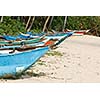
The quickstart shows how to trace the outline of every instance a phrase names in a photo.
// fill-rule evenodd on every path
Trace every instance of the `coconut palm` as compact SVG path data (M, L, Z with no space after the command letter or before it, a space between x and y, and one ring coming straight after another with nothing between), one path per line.
M67 16L65 16L64 23L62 31L64 31L66 24L67 20Z
M30 31L33 25L35 18L35 16L33 16L32 21L28 29L26 30L29 31Z
M46 29L46 27L48 22L50 18L50 16L48 16L46 20L43 28L43 33Z

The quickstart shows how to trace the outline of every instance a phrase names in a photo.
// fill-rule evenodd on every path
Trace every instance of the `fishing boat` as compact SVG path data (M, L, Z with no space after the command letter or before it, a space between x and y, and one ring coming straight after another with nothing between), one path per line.
M66 32L66 35L65 32L62 32L62 35L61 33L49 34L48 34L45 36L46 40L46 41L50 39L58 39L58 41L55 45L55 46L60 44L62 42L67 38L74 34L74 32ZM30 32L28 32L26 33L32 36L30 37L34 36L38 36L40 35L36 34L35 35ZM44 39L44 41L45 41L45 40Z
M90 29L86 30L72 30L66 29L65 32L74 32L73 36L74 35L85 35L88 31L89 33Z
M50 40L41 45L34 45L36 46L30 45L25 46L27 45L25 45L21 47L15 46L16 47L10 46L0 48L0 77L4 77L11 76L18 74L26 70L27 69L34 63L42 56L50 49L51 49L53 45L54 45L57 40L50 39Z
M14 41L13 40L7 41L0 41L0 45L15 45L28 44L36 43L41 41L45 39L40 37L38 38L26 40Z
M2 45L0 48L0 49L5 48L5 49L8 48L14 48L21 47L25 45L33 46L37 46L44 45L44 42L37 42L39 43L28 44L16 45Z
M11 76L22 73L22 72L26 70L33 64L41 57L49 50L49 47L47 46L43 47L34 49L30 50L32 49L21 52L6 53L0 53L0 77L6 77Z
M43 41L41 42L46 42L51 39L58 39L58 40L55 45L57 45L61 43L63 41L68 37L72 35L74 33L72 32L67 32L67 34L59 34L61 33L51 34L53 35L49 34L47 36L47 33L43 33L43 35L40 36L39 34L35 35L30 32L26 33L31 36L30 37L38 36L37 37L37 38L32 39L28 40L16 41L0 41L0 45L2 46L3 45L8 45L6 46L12 45L16 45L27 44L31 44L39 42ZM23 35L24 35L24 34L23 33ZM57 44L57 42L58 42L58 43ZM42 34L42 33L41 33L41 34Z
M3 39L8 41L13 40L20 40L33 39L38 37L36 36L35 35L34 37L28 34L25 34L21 33L17 36L12 36L8 35L0 36L0 39ZM37 34L40 36L45 35L43 34L47 34L45 32L41 32L41 33L38 34L37 32ZM36 34L35 32L34 36L35 34Z
M23 50L33 49L38 47L43 47L43 46L52 46L53 47L59 40L58 39L50 39L46 41L35 43L34 44L12 45L11 46L1 46L0 49L1 50L0 53L3 53L4 52L5 53L6 52L7 53L6 51L8 50L8 51L11 50L10 52L12 52L12 50L21 50L22 51ZM9 53L9 52L8 52Z
M0 39L4 39L4 40L7 40L10 41L10 40L25 40L25 39L30 39L31 37L27 34L26 35L23 35L23 33L20 33L18 36L10 36L10 35L4 35L4 36L0 36ZM33 38L33 37L32 38Z

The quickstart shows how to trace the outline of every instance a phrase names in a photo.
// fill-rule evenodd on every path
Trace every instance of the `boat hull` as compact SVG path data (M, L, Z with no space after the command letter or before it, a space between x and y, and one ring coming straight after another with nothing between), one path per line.
M15 74L20 73L26 70L27 69L33 64L42 56L49 50L49 47L42 47L44 48L40 48L33 50L22 52L15 53L11 54L1 54L0 57L0 75L1 77L9 75L17 75Z
M28 44L36 43L41 41L41 38L36 38L34 39L27 40L17 41L11 41L13 42L5 41L0 41L0 45L15 45Z
M73 36L74 35L77 36L77 35L81 36L79 35L84 35L91 30L87 29L89 30L71 30L67 29L67 30L64 31L67 32L74 32Z
M63 33L57 33L50 35L52 34L50 34L44 37L47 39L43 41L48 41L50 39L58 39L58 40L55 45L55 46L58 45L66 39L66 38L71 36L72 34L73 36L73 32L63 32L65 33L61 32ZM35 35L30 32L30 35L34 37L35 36L39 36L39 34L35 34ZM28 33L27 32L27 34L28 34Z
M54 46L56 46L63 42L66 38L70 37L73 33L74 32L67 32L69 33L64 34L66 33L62 34L64 33L60 34L57 35L56 33L56 35L46 36L45 37L45 38L50 39L58 39L58 40L55 44Z

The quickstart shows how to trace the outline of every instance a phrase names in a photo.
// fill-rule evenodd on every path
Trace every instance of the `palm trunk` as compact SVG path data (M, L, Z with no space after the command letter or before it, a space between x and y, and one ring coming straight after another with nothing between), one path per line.
M1 16L1 19L0 21L2 24L3 20L3 16Z
M26 30L28 26L31 19L31 17L30 15L25 28Z
M54 18L54 16L51 16L51 18L50 22L48 26L49 29L51 25Z
M35 19L35 15L32 19L32 20L31 24L27 30L28 31L30 31L32 27L33 23Z
M47 24L50 18L50 16L48 16L46 20L43 28L43 33L45 31Z
M65 16L63 28L62 32L63 31L64 31L66 24L67 20L67 16Z

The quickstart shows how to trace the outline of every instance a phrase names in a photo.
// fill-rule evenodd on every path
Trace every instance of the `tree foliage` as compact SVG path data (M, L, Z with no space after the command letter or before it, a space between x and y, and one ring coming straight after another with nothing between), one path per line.
M9 16L5 16L2 23L0 23L0 34L5 34L16 35L20 32L25 32L25 24L18 19L13 19Z
M90 29L100 24L100 17L98 16L69 16L68 18L67 27L70 29Z
M26 25L27 25L27 21L28 22L28 26L27 27L31 27L30 30L32 32L40 32L42 31L46 20L48 16L35 16L35 19L33 23L32 21L33 15L31 18L29 23L28 20L29 20L29 16L4 16L2 17L1 15L0 30L0 34L2 35L6 34L11 35L16 35L20 33L18 32L23 32L24 34L27 30ZM99 28L100 22L100 16L67 16L67 22L65 28L71 29L73 30L77 29L78 30L85 29L89 29L96 28L98 26L97 30L96 32L100 33L100 26ZM65 17L63 16L54 16L52 21L51 22L52 17L52 15L48 22L46 28L49 30L53 29L54 30L58 31L62 31L64 23L64 21Z

